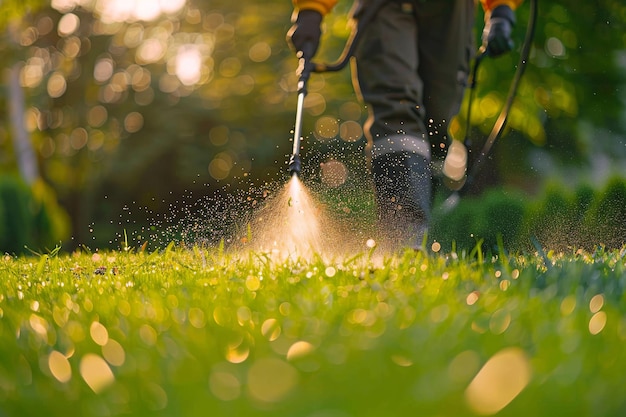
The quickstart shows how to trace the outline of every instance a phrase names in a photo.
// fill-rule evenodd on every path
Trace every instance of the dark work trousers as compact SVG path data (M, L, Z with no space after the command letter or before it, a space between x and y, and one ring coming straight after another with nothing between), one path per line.
M430 214L432 179L432 162L443 159L448 142L447 135L448 121L459 111L469 72L469 62L474 51L473 28L476 5L473 0L383 0L381 6L374 18L363 30L360 43L355 54L356 61L353 69L355 90L367 107L369 114L365 129L368 145L368 157L375 185L380 219L387 224L382 225L411 233L427 226ZM355 18L359 17L361 11L368 7L375 7L381 0L362 0L355 8Z

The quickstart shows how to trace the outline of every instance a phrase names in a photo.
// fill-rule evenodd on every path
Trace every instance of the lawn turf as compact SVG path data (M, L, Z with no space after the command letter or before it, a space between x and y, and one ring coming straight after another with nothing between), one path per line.
M22 257L3 256L0 261L0 416L248 416L333 417L422 416L453 417L483 415L514 416L626 416L626 250L514 255L501 253L496 255L412 252L380 258L367 252L350 259L275 260L259 252L225 253L221 248L171 248L151 253L129 251L63 254Z

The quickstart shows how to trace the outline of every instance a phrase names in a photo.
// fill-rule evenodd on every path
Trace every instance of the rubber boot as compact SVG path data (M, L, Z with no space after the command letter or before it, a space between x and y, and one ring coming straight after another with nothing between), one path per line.
M427 229L430 212L431 198L431 176L429 162L425 157L417 153L403 151L383 154L372 159L372 172L378 209L379 228L383 238L394 249L405 247L421 248L422 240Z

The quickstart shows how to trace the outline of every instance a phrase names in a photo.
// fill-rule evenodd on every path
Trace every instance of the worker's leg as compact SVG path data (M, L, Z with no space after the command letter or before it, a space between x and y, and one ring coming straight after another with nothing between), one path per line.
M431 7L419 7L420 0L416 9L419 44L419 63L418 74L423 83L423 104L432 153L432 159L435 164L442 161L449 143L448 126L450 119L458 113L467 83L469 71L469 62L474 52L473 31L475 11L474 0L424 0Z
M357 53L355 88L361 95L369 111L369 117L365 129L371 154L371 168L376 194L381 227L389 234L389 238L401 245L421 243L420 232L427 226L431 201L430 147L424 123L425 111L423 104L423 84L418 74L418 35L414 1L387 1L364 31ZM368 2L364 1L365 7L369 7Z

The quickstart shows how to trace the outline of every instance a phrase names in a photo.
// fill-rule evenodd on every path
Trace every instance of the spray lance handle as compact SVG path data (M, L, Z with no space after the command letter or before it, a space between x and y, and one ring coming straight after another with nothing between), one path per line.
M315 69L315 64L312 60L315 53L316 47L312 42L306 42L302 47L300 51L298 51L297 55L299 59L298 66L296 73L299 77L298 82L298 93L304 92L306 96L306 85L309 79L312 72L316 72Z

